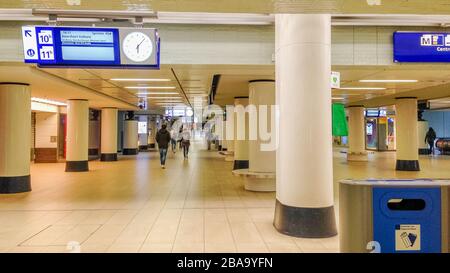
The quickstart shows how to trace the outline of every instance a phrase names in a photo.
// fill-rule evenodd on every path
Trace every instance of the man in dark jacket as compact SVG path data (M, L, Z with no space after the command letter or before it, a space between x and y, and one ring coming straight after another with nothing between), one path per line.
M429 147L430 147L429 152L430 154L434 154L434 143L436 139L437 138L436 133L432 127L430 127L429 130L426 135L425 139L425 143L428 143Z
M170 132L167 129L167 125L163 124L160 130L157 132L156 137L156 141L158 144L159 149L160 153L160 158L161 166L164 170L165 168L165 163L167 155L168 148L171 138Z

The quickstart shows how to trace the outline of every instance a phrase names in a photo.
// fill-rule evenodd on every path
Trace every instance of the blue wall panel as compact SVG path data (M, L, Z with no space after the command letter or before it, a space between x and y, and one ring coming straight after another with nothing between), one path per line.
M449 137L450 137L450 125L445 123L450 123L450 112L446 111L425 111L423 114L423 118L429 122L429 126L433 128L436 132L438 138ZM447 133L446 129L449 130Z

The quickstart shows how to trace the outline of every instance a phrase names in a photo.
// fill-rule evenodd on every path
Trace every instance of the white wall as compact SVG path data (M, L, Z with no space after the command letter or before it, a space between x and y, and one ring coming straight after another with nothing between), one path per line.
M56 113L36 112L36 143L35 148L57 148L57 137L55 142L51 143L51 136L58 136L58 114Z

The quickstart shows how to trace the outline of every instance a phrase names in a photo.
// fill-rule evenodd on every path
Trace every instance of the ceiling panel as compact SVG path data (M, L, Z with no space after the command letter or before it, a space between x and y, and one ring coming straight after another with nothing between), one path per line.
M450 14L450 6L447 0L416 0L412 1L398 0L328 0L324 1L320 0L248 0L244 1L240 0L117 0L101 1L79 0L0 0L0 8L44 8L84 10L107 10L140 11L159 11L182 12L249 13L321 13L344 14L385 14L389 13L394 14Z

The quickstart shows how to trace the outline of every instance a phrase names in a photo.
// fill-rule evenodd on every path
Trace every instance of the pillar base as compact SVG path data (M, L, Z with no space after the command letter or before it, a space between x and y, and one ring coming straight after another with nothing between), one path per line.
M142 151L147 151L148 149L148 145L141 145L140 147L139 145L139 150Z
M417 160L397 160L396 165L396 170L399 171L420 171L419 161Z
M249 160L234 160L234 165L233 170L244 169L248 169L249 167Z
M19 193L30 192L31 190L31 179L30 175L26 175L28 176L8 177L0 177L0 194L10 194Z
M292 207L284 205L279 201L277 199L276 204L274 222L274 227L281 233L291 236L305 238L326 238L333 237L337 235L334 206L321 208L308 208Z
M426 148L420 148L419 151L419 155L429 155L430 153L430 149Z
M248 169L241 169L232 171L233 175L245 178L244 179L244 186L245 190L249 191L260 192L276 192L276 173L268 173L252 172Z
M122 154L125 155L136 155L138 154L138 150L137 148L135 149L124 148Z
M66 167L65 171L68 172L85 172L89 171L88 163L87 159L86 161L66 161Z
M368 160L368 156L366 152L362 153L348 153L347 156L347 161L363 162L367 162Z
M102 152L101 156L100 161L107 162L111 162L116 161L118 160L117 155L117 153L113 153L103 154Z
M90 148L88 151L88 155L91 156L98 156L99 152L99 149L97 148Z

